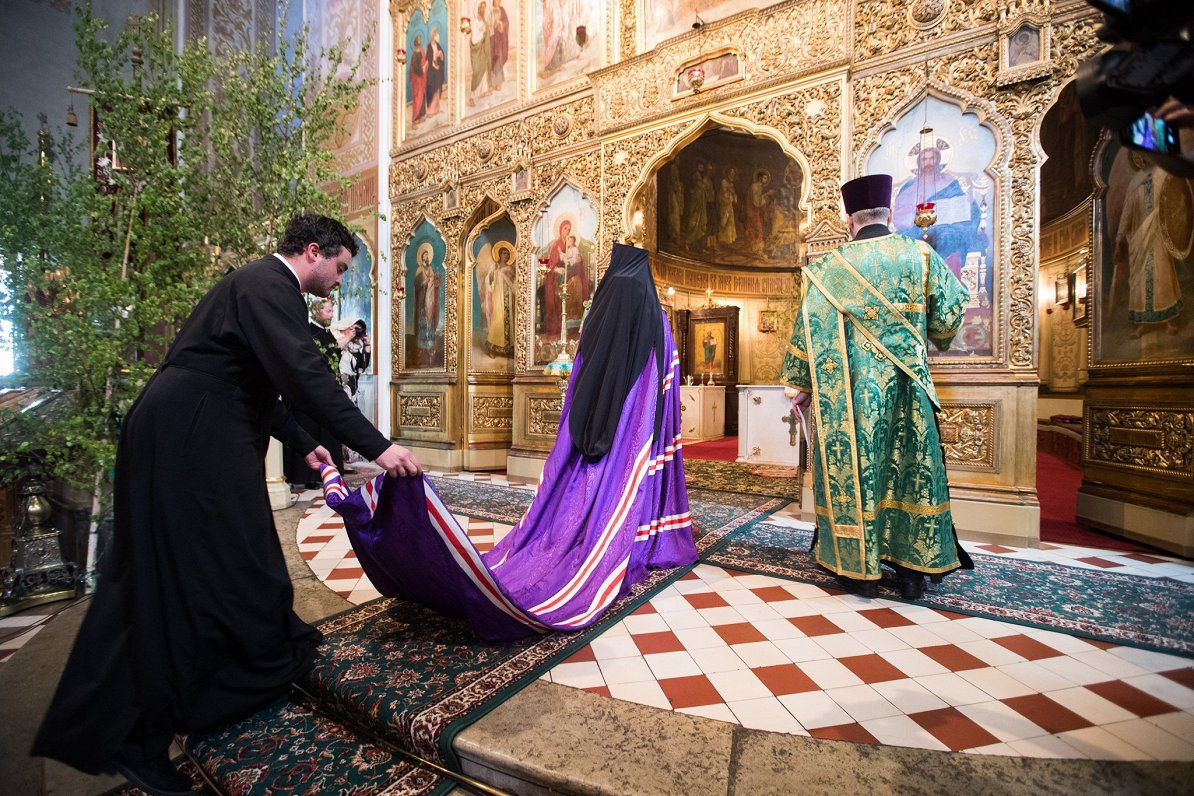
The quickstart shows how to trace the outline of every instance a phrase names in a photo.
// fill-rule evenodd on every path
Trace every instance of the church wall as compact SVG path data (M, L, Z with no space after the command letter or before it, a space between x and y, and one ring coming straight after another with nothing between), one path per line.
M1036 539L1035 440L1039 321L1038 174L1043 154L1036 140L1038 122L1061 86L1097 48L1097 17L1084 2L1023 2L1009 10L995 0L907 5L839 0L798 0L733 14L644 50L644 3L624 0L608 6L601 45L606 65L571 83L536 94L529 57L518 62L519 98L481 114L462 110L459 80L448 80L450 116L433 133L406 129L396 112L395 162L388 182L396 216L432 218L448 239L447 270L460 274L464 218L486 197L508 211L518 231L516 368L513 378L513 454L542 457L551 446L559 408L557 388L533 363L530 348L534 292L531 229L552 193L567 181L589 196L601 214L596 239L599 261L607 262L611 243L634 234L650 249L654 233L654 172L703 131L719 126L775 140L804 170L801 230L805 255L814 256L844 239L837 188L844 179L863 173L888 132L926 97L978 122L994 148L985 176L990 205L983 210L990 242L990 334L977 353L938 358L934 370L945 407L943 425L951 482L961 504L1004 507L1009 513L1007 541ZM676 263L656 262L657 282L676 288L676 307L699 305L710 287L719 303L740 305L740 382L770 376L764 352L788 332L758 332L759 312L792 294L792 273L692 269ZM682 90L689 66L725 56L733 53L738 73L697 92ZM441 372L409 372L395 362L397 392L456 378L460 353L450 340ZM1012 55L1009 39L1027 23L1039 32L1034 53ZM458 61L468 44L456 26L462 5L450 1L445 6ZM448 328L456 328L461 279L448 280ZM422 4L394 2L396 40L406 21ZM526 33L518 50L530 50L530 2L517 5ZM985 518L962 509L959 527L989 526ZM515 189L514 173L529 166L529 190ZM395 80L395 107L405 107L403 80ZM441 442L459 444L462 429L446 430ZM413 430L396 424L395 435L413 441ZM405 241L395 233L395 260ZM644 230L635 230L636 211L642 215Z

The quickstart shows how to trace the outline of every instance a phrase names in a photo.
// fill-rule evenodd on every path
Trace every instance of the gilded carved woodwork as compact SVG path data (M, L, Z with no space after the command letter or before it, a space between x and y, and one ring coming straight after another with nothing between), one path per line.
M999 468L998 455L999 422L998 402L944 402L938 419L947 465L958 469L997 472Z
M436 431L445 431L443 404L444 398L444 393L399 393L398 398L398 427Z
M1194 478L1194 409L1183 408L1129 407L1101 407L1088 405L1085 410L1085 458L1088 463L1190 479Z
M792 0L760 10L752 10L706 24L701 28L662 43L653 50L590 73L596 105L596 124L598 131L607 132L708 104L711 97L731 98L764 86L845 64L849 57L850 0ZM677 68L701 55L731 47L745 54L745 80L677 98L674 91Z
M854 43L854 57L857 62L875 56L899 52L918 45L925 46L944 38L968 33L996 21L1000 3L995 0L951 0L947 3L940 0L915 0L908 4L893 2L859 2L855 8Z
M530 395L527 402L528 412L527 424L528 436L554 440L557 435L562 412L563 400L561 396L539 395Z
M471 398L470 422L473 428L478 430L495 431L511 431L513 426L513 397L506 395L499 396L489 395L476 395Z

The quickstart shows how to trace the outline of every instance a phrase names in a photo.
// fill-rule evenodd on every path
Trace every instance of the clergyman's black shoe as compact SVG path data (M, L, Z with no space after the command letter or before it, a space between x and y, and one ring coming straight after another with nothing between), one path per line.
M837 580L839 585L851 593L866 599L874 599L878 597L879 580L865 580L850 578L838 575Z
M925 590L925 580L924 576L920 574L910 575L901 573L897 581L899 592L902 599L919 599L923 597Z
M119 759L115 763L117 772L126 778L128 782L151 796L189 796L193 791L193 784L191 779L182 773L164 755L159 759L152 762L142 761L134 763Z

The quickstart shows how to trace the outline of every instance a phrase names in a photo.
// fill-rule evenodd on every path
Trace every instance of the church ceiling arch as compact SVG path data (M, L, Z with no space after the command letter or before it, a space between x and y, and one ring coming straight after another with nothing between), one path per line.
M1010 158L1011 131L988 104L931 82L923 84L869 133L855 163L855 174L887 173L893 175L893 228L902 234L927 240L968 288L972 297L961 329L949 351L931 353L936 362L983 363L998 361L1003 348L1004 324L1002 313L1009 277L1007 263L1008 182L1005 178ZM921 203L933 203L938 219L926 232L912 223Z
M648 161L623 206L623 227L633 231L639 212L646 218L647 233L661 259L673 265L732 271L790 271L804 259L809 210L808 159L780 131L727 114L712 112L676 136Z

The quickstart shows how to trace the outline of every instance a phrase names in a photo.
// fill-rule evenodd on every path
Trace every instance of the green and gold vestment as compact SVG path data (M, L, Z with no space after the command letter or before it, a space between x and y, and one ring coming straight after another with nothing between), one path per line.
M943 453L934 413L940 406L929 370L925 339L946 350L961 323L970 295L940 256L925 242L894 234L846 243L803 269L803 296L781 377L786 384L812 393L818 431L812 457L818 533L817 560L824 567L853 579L879 579L881 559L929 574L958 568Z

